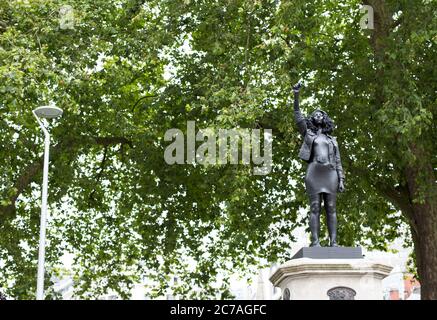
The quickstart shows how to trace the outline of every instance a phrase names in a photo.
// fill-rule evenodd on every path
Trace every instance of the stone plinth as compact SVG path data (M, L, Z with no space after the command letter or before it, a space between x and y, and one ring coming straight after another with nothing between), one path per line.
M362 259L363 257L362 251L361 247L302 247L291 259L303 258L322 259Z
M359 300L381 300L383 296L381 281L391 272L392 267L383 263L363 258L361 254L361 248L302 248L293 258L282 265L271 275L270 280L275 287L280 287L282 291L282 299L287 300L346 300L350 299ZM319 258L309 258L306 256L319 256ZM361 258L347 258L348 255ZM356 250L349 249L359 249L359 252Z

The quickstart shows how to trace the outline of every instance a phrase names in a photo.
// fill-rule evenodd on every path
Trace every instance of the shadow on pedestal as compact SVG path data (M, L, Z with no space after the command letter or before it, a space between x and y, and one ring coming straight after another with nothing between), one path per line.
M316 259L362 259L363 257L362 251L361 247L302 247L291 259L307 258Z

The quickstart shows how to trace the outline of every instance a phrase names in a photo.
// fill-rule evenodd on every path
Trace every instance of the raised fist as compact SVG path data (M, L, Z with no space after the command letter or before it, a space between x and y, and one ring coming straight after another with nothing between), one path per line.
M302 85L299 81L297 84L293 85L293 91L295 92L299 92L301 87L302 87Z

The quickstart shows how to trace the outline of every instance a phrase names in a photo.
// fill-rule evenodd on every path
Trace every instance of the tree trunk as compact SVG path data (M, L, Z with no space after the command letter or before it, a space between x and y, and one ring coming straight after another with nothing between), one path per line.
M418 160L416 166L408 166L405 171L405 175L407 182L411 212L409 212L410 222L413 237L417 268L420 284L421 282L421 299L428 300L437 300L437 196L437 185L433 168L430 162L427 163L425 159L431 159L427 154L422 147L412 144L410 149L415 155Z
M416 236L414 248L416 256L417 269L421 286L421 299L426 300L437 300L437 205L434 199L434 203L430 203L423 205L414 206L415 216L420 212L420 218L418 218L417 229L418 232Z

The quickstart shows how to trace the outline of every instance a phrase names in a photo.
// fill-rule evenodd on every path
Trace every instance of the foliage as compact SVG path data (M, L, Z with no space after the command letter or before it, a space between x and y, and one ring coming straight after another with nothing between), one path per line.
M92 299L113 290L128 299L131 286L146 277L153 281L149 294L158 296L172 291L184 297L229 297L229 275L256 266L261 257L269 262L282 262L289 258L291 234L295 228L307 224L297 213L307 205L303 182L305 168L296 159L301 142L294 125L290 102L290 84L304 78L303 109L308 112L318 107L326 111L338 126L334 133L339 143L346 176L346 193L338 195L340 245L364 245L371 249L385 249L389 241L399 236L401 223L409 222L388 191L405 185L404 168L421 160L437 168L436 133L436 18L434 1L385 1L394 25L386 37L375 45L384 47L382 58L375 52L374 31L360 29L360 2L355 0L333 1L222 0L218 1L188 0L181 1L95 0L56 1L52 0L0 1L0 259L3 263L0 284L10 296L23 299L34 297L38 239L40 184L42 180L42 134L31 112L36 107L53 101L64 110L63 118L51 125L52 140L49 197L51 207L47 260L48 274L54 275L63 252L72 252L76 295ZM167 129L178 128L185 132L187 120L194 120L199 128L273 128L273 171L267 176L252 175L248 165L166 165L163 155L167 143L162 139ZM59 26L59 9L64 3L74 7L74 29L64 29ZM433 156L418 159L410 149L413 143ZM426 184L414 201L426 201ZM181 281L169 289L172 275L177 275Z

